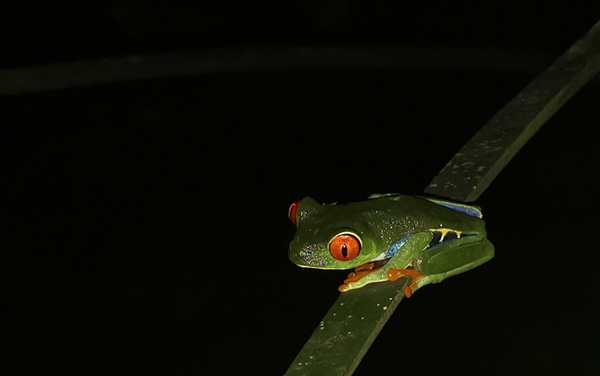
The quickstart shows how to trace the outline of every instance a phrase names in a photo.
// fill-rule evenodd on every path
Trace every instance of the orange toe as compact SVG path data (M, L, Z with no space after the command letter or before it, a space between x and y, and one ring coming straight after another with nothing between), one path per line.
M405 286L404 292L406 297L410 298L414 292L418 288L417 284L425 275L421 273L414 269L396 269L390 268L387 273L388 280L392 281L396 281L398 279L402 277L410 277L412 281L410 284Z
M344 282L346 284L350 282L355 282L359 280L366 275L369 274L375 270L373 268L374 264L372 263L368 263L359 266L355 268L353 272L350 272Z
M344 283L354 282L358 281L363 277L366 275L371 273L373 271L371 270L360 270L362 271L353 272L349 273L348 277L344 280Z

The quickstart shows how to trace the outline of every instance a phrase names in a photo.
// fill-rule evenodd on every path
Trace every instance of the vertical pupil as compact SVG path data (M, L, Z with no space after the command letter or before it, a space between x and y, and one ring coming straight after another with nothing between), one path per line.
M347 259L348 255L347 245L345 244L342 245L342 251L341 249L342 255L345 259L346 257Z

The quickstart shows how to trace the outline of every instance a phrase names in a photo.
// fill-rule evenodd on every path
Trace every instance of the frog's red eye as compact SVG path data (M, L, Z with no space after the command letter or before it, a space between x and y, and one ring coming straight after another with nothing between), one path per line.
M357 257L360 252L361 248L361 244L359 239L356 235L349 233L341 233L336 236L330 241L329 246L329 250L332 256L336 259L342 261L349 261Z
M297 214L300 201L295 201L297 202L292 203L289 208L288 211L288 217L293 224L296 225L297 221Z

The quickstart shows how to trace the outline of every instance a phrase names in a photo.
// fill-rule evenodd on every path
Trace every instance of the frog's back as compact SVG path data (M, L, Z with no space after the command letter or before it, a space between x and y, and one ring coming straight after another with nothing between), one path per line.
M431 197L419 196L409 196L396 193L391 193L381 194L377 193L369 196L368 199L372 199L387 198L394 201L404 200L408 197L426 200L449 209L457 211L468 215L474 217L481 219L483 215L480 207L473 205L469 205L462 203L455 202Z
M484 224L481 218L481 209L475 206L466 205L442 200L418 196L413 196L398 194L378 194L369 196L370 201L378 208L391 212L394 216L407 218L408 217L413 221L419 222L427 228L439 228L439 227L476 229L477 231L484 232Z

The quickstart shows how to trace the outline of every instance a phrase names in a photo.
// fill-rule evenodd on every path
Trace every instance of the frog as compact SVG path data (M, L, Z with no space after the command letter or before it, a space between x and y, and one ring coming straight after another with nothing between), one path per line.
M288 209L288 217L295 226L296 231L289 245L288 258L299 267L329 270L352 270L338 289L342 293L361 288L369 284L394 281L404 277L410 278L404 289L405 296L410 297L419 289L426 285L441 282L447 278L470 270L494 258L494 246L488 239L482 212L480 207L433 197L415 196L396 193L372 194L366 200L346 203L320 203L310 197L292 203Z

